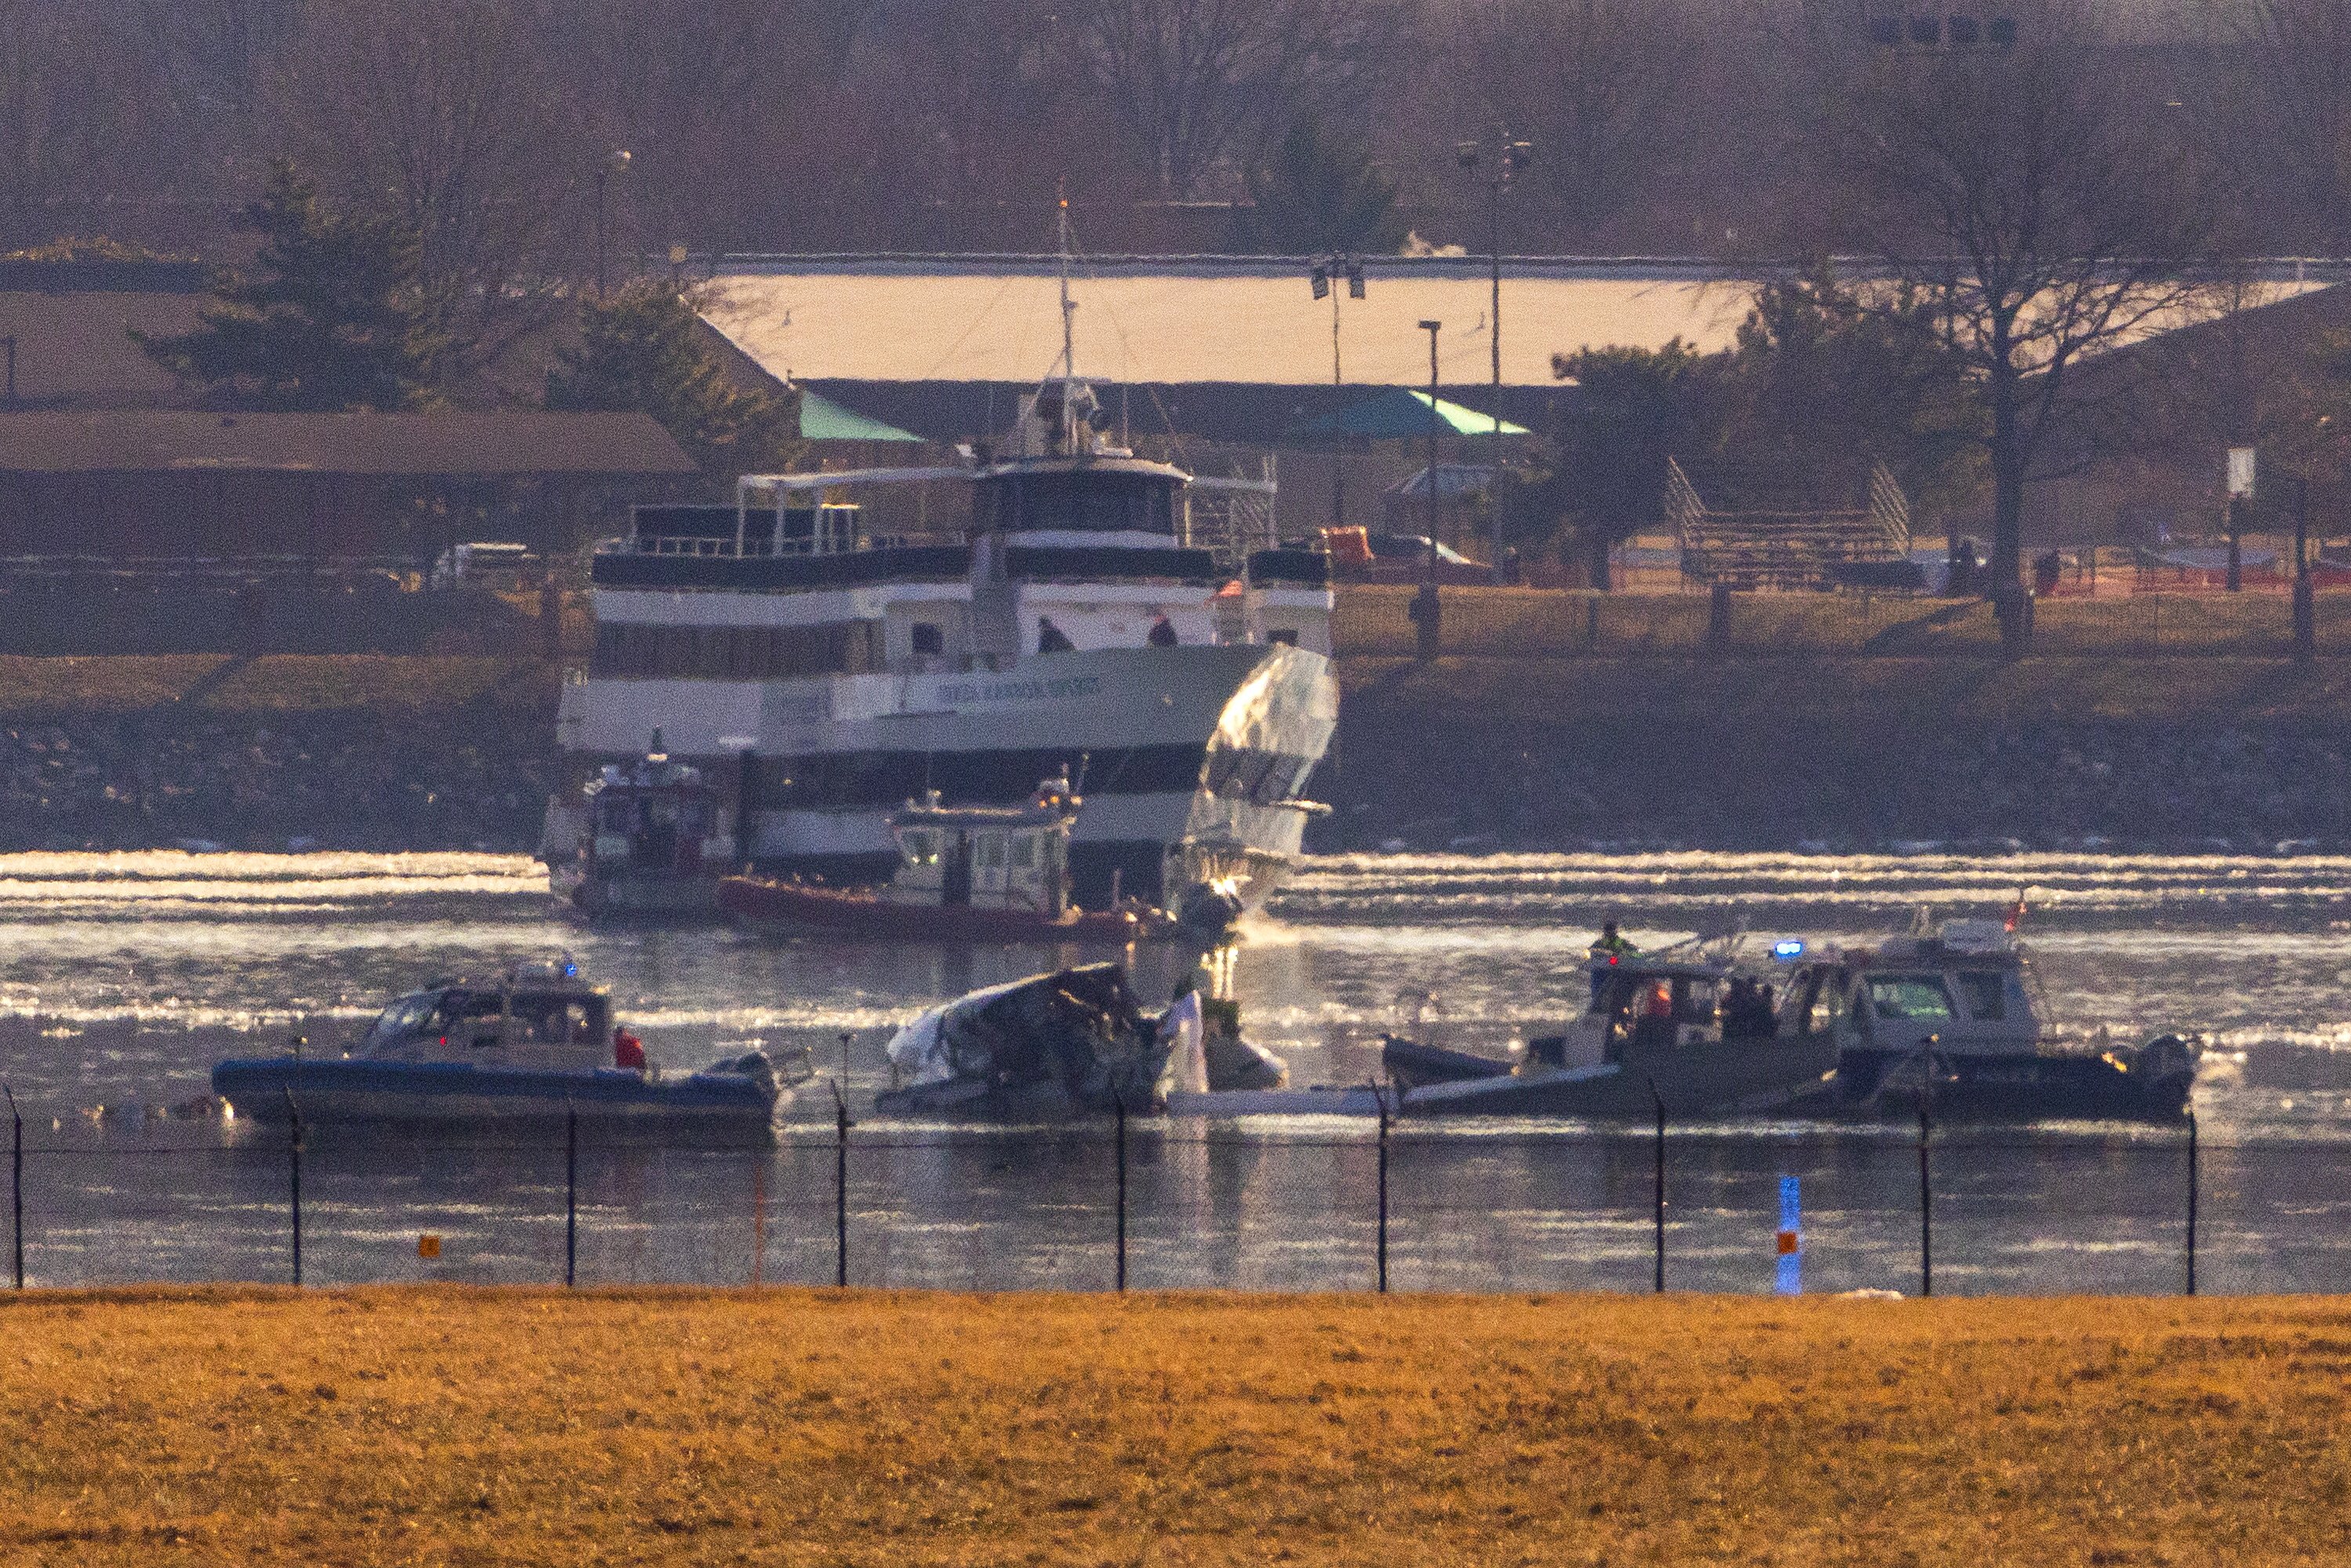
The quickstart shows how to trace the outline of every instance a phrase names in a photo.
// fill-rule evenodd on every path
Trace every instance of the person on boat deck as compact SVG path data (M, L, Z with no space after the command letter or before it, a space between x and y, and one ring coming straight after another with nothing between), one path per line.
M1038 626L1038 653L1044 653L1075 651L1073 643L1050 617L1040 616Z
M1178 637L1168 617L1164 613L1157 616L1146 637L1148 645L1157 647L1170 647L1177 645Z
M1592 999L1597 1003L1604 987L1605 967L1610 959L1636 952L1636 948L1620 935L1617 923L1613 919L1604 921L1601 934L1591 946L1589 952L1593 966L1592 973Z
M642 1040L632 1033L625 1026L616 1026L613 1034L613 1048L615 1065L619 1069L630 1071L644 1071L648 1064Z

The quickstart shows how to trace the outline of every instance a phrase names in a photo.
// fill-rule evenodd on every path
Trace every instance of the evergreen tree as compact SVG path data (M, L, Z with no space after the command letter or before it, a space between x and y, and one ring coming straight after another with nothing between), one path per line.
M1397 191L1355 148L1330 141L1311 117L1300 116L1272 152L1269 168L1251 174L1247 183L1252 204L1238 213L1236 225L1238 247L1247 252L1301 255L1337 253L1393 254L1402 246L1407 227L1396 211Z
M1720 450L1729 432L1732 354L1699 352L1677 337L1656 350L1613 346L1553 357L1554 374L1578 383L1560 433L1556 482L1572 515L1593 587L1608 588L1610 547L1662 519L1667 460L1702 458Z
M549 376L546 402L550 410L643 412L664 426L715 484L730 486L740 474L781 471L799 453L797 399L739 387L730 380L689 301L658 280L632 281L603 300L581 302L580 344L564 353Z
M1983 473L1984 416L1973 395L1965 364L1937 332L1935 302L1917 289L1889 284L1869 301L1823 261L1803 276L1765 283L1739 334L1733 371L1738 405L1732 443L1740 462L1796 475L1832 473L1855 462L1883 462L1901 484L1916 511L1932 516L1965 503L1976 494Z
M286 161L275 162L261 197L246 208L241 224L261 238L255 268L225 274L194 331L164 338L133 333L144 350L184 381L209 388L219 402L264 409L319 411L410 409L432 402L431 389L442 346L417 287L417 242L413 232L386 218L332 214L321 204L316 187Z

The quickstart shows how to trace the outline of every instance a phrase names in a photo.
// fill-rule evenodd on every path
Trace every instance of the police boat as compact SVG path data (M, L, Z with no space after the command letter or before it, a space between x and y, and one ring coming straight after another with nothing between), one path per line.
M1923 1108L1940 1119L1989 1122L2053 1119L2169 1121L2184 1113L2197 1073L2199 1049L2194 1040L2169 1032L2134 1045L2098 1034L2075 1040L2056 1030L2031 958L2009 925L1981 918L1932 922L1923 910L1909 934L1811 953L1792 939L1774 947L1788 968L1782 989L1781 1030L1785 1038L1829 1042L1835 1050L1835 1069L1811 1098L1811 1110L1864 1114Z
M212 1070L213 1092L239 1119L463 1124L532 1119L695 1125L764 1131L789 1090L766 1052L756 1048L694 1071L675 1071L647 1062L634 1036L614 1026L608 990L585 981L569 961L520 965L485 978L442 978L392 1000L353 1050L329 1057L304 1052L300 1040L287 1055L224 1060Z

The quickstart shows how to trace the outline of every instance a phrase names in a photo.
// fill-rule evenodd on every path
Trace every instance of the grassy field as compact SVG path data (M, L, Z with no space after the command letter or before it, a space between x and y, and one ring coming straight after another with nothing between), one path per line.
M2016 661L1884 656L1706 660L1662 657L1607 657L1551 661L1493 657L1447 657L1426 668L1402 658L1342 659L1343 714L1365 723L1375 706L1386 723L1412 723L1416 715L1439 721L1573 726L1602 719L1667 727L1783 732L1842 724L1856 736L1917 727L1991 728L2038 723L2334 727L2351 716L2351 659L2325 657L2302 667L2283 660L2220 656L2143 658L2035 657Z
M267 655L246 659L217 654L58 657L0 656L0 715L99 714L180 707L217 715L357 710L403 714L486 700L506 706L553 708L558 671L544 661L477 656Z
M257 1290L37 1296L0 1304L0 1560L12 1563L1343 1563L2220 1564L2340 1563L2351 1554L2351 1304L2335 1301L1782 1301L1704 1298L996 1297L819 1292L564 1294L384 1290L301 1296Z
M1989 605L1980 601L1850 593L1762 593L1734 596L1724 649L1709 649L1709 600L1697 593L1602 593L1521 589L1454 588L1442 591L1443 653L1471 657L1561 658L1698 654L1717 651L1749 659L1861 655L1989 659L2000 654L1999 631ZM2291 603L2283 593L2152 593L2105 599L2053 598L2038 602L2033 648L2040 655L2118 657L2289 656L2292 651ZM1416 632L1406 612L1413 589L1353 584L1339 589L1333 639L1342 656L1390 657L1413 653ZM2314 644L2323 656L2351 655L2351 592L2329 591L2315 600Z

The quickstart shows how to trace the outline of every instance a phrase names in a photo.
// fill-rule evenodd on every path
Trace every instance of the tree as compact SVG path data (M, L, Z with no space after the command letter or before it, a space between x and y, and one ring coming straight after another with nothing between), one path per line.
M1080 45L1106 109L1150 170L1163 198L1192 198L1216 166L1237 158L1245 163L1290 117L1358 104L1397 52L1398 15L1385 0L1081 0Z
M416 284L446 347L440 371L452 382L496 357L515 334L551 319L560 308L550 281L563 270L558 243L584 205L579 136L543 65L546 39L513 0L341 0L319 12L278 81L282 124L308 168L333 192L389 214L416 236Z
M1656 350L1615 346L1553 356L1554 375L1578 386L1560 432L1556 477L1595 588L1610 588L1609 552L1614 546L1662 517L1667 459L1695 457L1720 450L1728 426L1732 355L1700 353L1677 337Z
M1980 428L1994 491L1991 587L2010 650L2019 650L2027 633L2020 580L2024 486L2069 412L2064 393L2079 362L2195 305L2199 291L2190 265L2200 246L2185 167L2174 150L2133 123L2116 99L2112 62L2082 43L2061 5L2031 13L2026 37L2011 48L1908 54L1887 50L1831 72L1817 145L1823 178L1837 181L1850 202L1848 226L1876 279L1857 296L1864 308L1915 335L1938 336L1965 370L1982 417Z
M1896 289L1875 308L1823 259L1803 275L1765 282L1740 330L1733 368L1736 406L1730 441L1741 461L1818 474L1849 465L1855 457L1886 465L1916 508L1929 513L1943 511L1974 493L1982 471L1982 413L1971 395L1965 362L1937 331L1937 300L1917 289Z
M2190 95L2207 152L2229 172L2231 189L2242 193L2239 205L2262 246L2291 246L2290 255L2351 255L2351 8L2338 0L2249 0L2241 5L2219 8L2206 52L2218 68L2205 92Z
M583 302L580 308L580 344L563 354L549 373L546 403L555 410L642 412L663 425L715 485L729 486L743 473L779 471L799 453L797 401L742 388L731 382L689 301L664 283L641 278L613 291L608 299Z
M1266 170L1252 172L1247 183L1251 205L1240 210L1236 225L1238 247L1246 252L1299 255L1342 253L1393 254L1404 242L1407 227L1396 210L1397 191L1354 146L1332 142L1311 116L1300 115L1273 151Z
M1681 0L1490 0L1467 19L1466 61L1488 112L1536 141L1538 179L1552 187L1569 219L1583 224L1618 213L1656 173L1679 119L1680 101L1688 89L1695 44Z
M332 214L322 206L316 189L289 162L274 163L262 196L245 209L241 225L260 237L255 270L227 273L214 289L219 302L200 313L201 325L190 333L166 337L133 334L149 354L186 382L209 387L223 401L273 410L406 409L429 402L441 347L416 285L416 235L395 219Z

